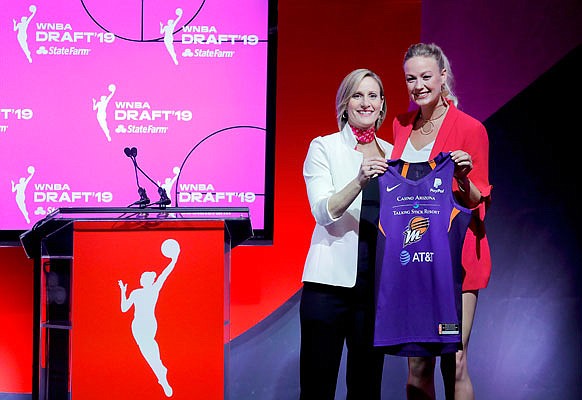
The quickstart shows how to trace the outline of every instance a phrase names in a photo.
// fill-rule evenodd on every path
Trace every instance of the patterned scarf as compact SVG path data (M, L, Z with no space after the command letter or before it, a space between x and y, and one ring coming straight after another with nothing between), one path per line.
M350 126L358 142L359 143L364 144L369 143L373 141L375 136L375 127L372 127L367 129L363 129L352 127Z

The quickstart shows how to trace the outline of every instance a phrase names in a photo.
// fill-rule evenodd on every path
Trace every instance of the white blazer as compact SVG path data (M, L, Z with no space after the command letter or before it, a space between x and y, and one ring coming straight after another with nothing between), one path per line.
M329 197L344 187L357 176L364 155L355 149L357 141L350 127L347 123L342 131L324 136L319 136L311 141L303 167L303 173L311 210L316 222L304 267L302 282L313 282L345 287L354 287L356 280L358 252L358 239L362 194L360 193L341 217L333 219L328 210ZM393 145L377 137L376 140L385 153L385 158L390 158Z

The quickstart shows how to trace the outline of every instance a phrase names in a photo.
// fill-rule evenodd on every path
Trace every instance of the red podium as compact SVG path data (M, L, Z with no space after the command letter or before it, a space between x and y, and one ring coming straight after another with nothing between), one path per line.
M228 399L229 325L229 288L230 250L253 235L247 208L171 208L161 209L107 208L60 208L20 237L27 254L35 263L35 294L33 360L33 399L100 399L104 398L177 399Z

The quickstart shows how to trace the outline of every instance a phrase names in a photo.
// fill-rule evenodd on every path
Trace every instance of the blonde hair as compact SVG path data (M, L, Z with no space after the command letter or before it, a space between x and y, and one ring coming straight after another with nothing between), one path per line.
M340 131L344 128L348 120L347 113L347 106L351 98L356 92L358 87L364 78L369 77L373 78L378 84L380 88L380 95L382 99L382 105L379 116L374 125L377 131L385 119L387 108L383 85L379 75L368 69L356 69L348 74L342 81L338 89L336 96L336 117Z
M436 61L439 68L442 72L443 69L447 71L447 77L442 89L442 93L444 97L451 100L456 107L458 104L458 97L453 93L454 81L454 76L448 59L440 47L433 43L428 44L424 43L418 43L410 46L405 54L403 64L411 58L420 56L423 57L431 57Z

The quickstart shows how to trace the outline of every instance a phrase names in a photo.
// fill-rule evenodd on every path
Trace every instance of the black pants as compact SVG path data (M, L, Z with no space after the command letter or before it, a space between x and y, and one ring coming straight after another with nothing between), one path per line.
M344 288L312 283L304 283L300 305L301 338L300 359L300 372L301 400L334 400L343 347L345 341L347 349L347 366L346 379L348 400L379 400L381 396L381 382L384 359L384 354L373 348L374 305L373 298L373 288L365 287Z

